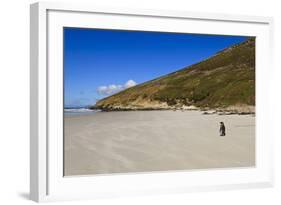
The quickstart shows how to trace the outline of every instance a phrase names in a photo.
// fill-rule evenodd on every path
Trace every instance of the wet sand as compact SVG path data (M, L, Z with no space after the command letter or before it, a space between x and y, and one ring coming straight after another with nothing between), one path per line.
M119 112L99 112L92 114L88 114L65 116L64 139L64 171L66 176L75 175L85 175L119 173L162 171L217 168L248 167L255 165L255 117L248 115L204 115L198 111L121 111ZM219 136L219 122L224 121L226 128L226 136Z

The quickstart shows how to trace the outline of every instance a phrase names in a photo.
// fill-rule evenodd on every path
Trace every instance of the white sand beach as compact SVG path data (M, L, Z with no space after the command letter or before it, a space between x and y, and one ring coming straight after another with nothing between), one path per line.
M249 167L255 165L255 117L250 115L204 115L198 111L121 111L119 112L99 112L92 114L86 114L65 116L64 139L64 171L66 176L119 173L182 170L216 168ZM226 136L219 136L219 122L224 121L226 128Z

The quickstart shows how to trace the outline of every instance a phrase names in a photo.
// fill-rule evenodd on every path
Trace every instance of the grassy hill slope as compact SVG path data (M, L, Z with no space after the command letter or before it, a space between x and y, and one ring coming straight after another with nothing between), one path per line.
M106 110L134 110L157 109L169 109L195 107L202 109L230 109L238 111L245 110L249 110L253 111L255 104L255 38L250 38L244 42L230 47L219 52L213 56L205 60L167 75L158 78L130 88L98 101L92 108Z

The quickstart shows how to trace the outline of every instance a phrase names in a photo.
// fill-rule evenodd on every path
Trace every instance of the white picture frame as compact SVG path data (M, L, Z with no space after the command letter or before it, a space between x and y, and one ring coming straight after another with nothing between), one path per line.
M270 123L273 119L271 110L265 109L271 105L272 96L269 91L271 85L270 80L273 69L272 62L273 30L273 19L269 17L248 16L178 11L164 11L117 8L98 8L93 5L62 3L53 3L40 2L31 5L30 22L30 48L31 86L30 106L31 110L30 145L30 198L36 202L59 200L86 199L106 197L183 192L260 187L268 187L273 186L273 132L270 128ZM62 129L62 84L63 80L62 65L62 30L63 26L80 27L86 27L139 30L188 32L197 33L243 35L256 36L256 113L256 166L252 168L244 168L222 169L142 173L138 173L75 177L63 177L62 144L63 140Z

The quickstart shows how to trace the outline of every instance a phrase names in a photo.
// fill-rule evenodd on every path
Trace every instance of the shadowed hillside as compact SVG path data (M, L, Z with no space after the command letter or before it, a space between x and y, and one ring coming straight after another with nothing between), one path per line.
M117 110L139 110L162 109L192 109L196 108L203 109L229 110L237 112L254 112L255 100L255 38L250 38L246 41L223 50L205 60L164 76L158 78L138 85L122 91L113 95L100 100L90 108L95 109L101 109L106 111Z

